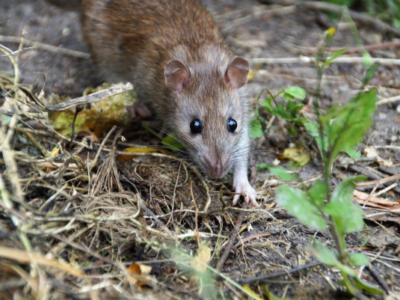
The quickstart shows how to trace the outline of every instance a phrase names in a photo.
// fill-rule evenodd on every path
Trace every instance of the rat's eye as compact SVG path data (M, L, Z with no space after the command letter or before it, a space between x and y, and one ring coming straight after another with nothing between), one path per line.
M190 124L190 128L192 133L195 134L200 134L202 130L202 125L200 120L198 119L194 119Z
M232 133L235 132L235 131L237 127L237 122L233 119L229 118L227 123L228 131Z

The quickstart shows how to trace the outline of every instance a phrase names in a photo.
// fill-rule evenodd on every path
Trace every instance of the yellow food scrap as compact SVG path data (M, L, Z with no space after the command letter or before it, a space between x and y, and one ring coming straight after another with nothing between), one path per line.
M311 157L310 157L309 153L304 150L304 147L295 147L291 148L286 148L282 154L277 156L280 159L287 159L292 160L296 162L301 166L305 165L306 164L310 161Z

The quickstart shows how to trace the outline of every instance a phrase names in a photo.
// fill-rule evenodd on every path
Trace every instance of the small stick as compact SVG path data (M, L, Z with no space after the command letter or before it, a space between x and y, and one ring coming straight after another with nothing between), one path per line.
M244 239L240 239L238 243L233 246L233 248L236 248L253 239L260 237L267 237L273 235L270 233L265 233L261 234L256 234L248 237Z
M251 283L255 281L261 281L270 279L295 273L311 268L322 265L322 263L320 262L314 262L309 264L298 267L293 269L282 271L277 272L273 274L260 275L260 276L244 278L237 278L236 281L238 283Z
M190 190L192 198L195 208L195 225L194 236L197 242L198 246L200 246L199 234L198 229L198 207L193 194L192 183L193 183L191 180L190 186Z
M90 58L90 54L84 52L73 50L62 48L55 46L42 43L27 39L19 37L7 36L0 36L0 42L4 42L15 43L21 44L22 40L24 45L29 46L33 48L46 50L47 51L61 54L68 55L80 58L88 59Z
M379 273L374 266L373 266L371 262L368 266L366 266L370 271L372 275L374 278L385 291L388 296L391 290L390 288L385 281L380 275Z
M334 52L340 50L344 48L346 49L345 52L347 54L355 54L360 52L364 50L369 51L380 50L384 49L400 47L400 40L395 40L397 41L391 41L382 43L366 45L363 48L359 47L347 47L349 48L343 47L331 47L327 50L330 52ZM306 49L309 50L313 52L317 52L319 48L315 47L310 47Z
M392 181L397 180L400 178L400 174L397 174L395 175L381 179L373 181L365 182L356 183L356 187L361 187L374 185L379 184L379 185L385 183Z
M245 211L241 211L238 217L235 225L230 237L230 239L227 245L226 246L224 251L217 265L216 269L220 272L228 256L231 249L236 238L239 234L239 230L241 225L242 224L245 213ZM244 203L243 205L243 209L247 209L248 203Z
M298 57L276 58L257 58L249 59L249 61L253 63L266 64L298 64L311 63L316 62L314 58L306 56L302 56ZM339 63L354 64L365 63L365 59L362 57L351 57L344 56L333 59L332 63ZM400 59L373 58L370 59L371 64L377 63L381 65L400 65Z
M46 109L52 111L62 111L80 104L84 104L98 101L108 97L110 97L123 92L128 91L133 89L133 85L130 83L126 83L124 84L120 84L114 85L109 88L91 94L60 103L55 105L49 106L45 106Z
M149 214L154 221L162 228L163 228L166 233L174 240L175 240L175 238L168 228L161 222L158 220L157 216L154 215L153 212L144 205L143 201L140 201L140 205L143 210L148 214Z
M389 103L400 101L400 97L398 94L397 96L381 99L376 103L376 107L377 106Z
M190 165L189 166L192 170L197 176L201 182L202 185L206 192L207 198L207 200L203 210L203 212L207 212L208 208L211 203L211 200L210 191L208 187L200 173L194 166Z

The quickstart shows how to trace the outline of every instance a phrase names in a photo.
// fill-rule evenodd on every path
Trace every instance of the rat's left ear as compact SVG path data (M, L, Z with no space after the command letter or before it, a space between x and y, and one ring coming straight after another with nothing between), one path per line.
M227 85L234 89L238 89L242 87L242 86L246 84L249 71L249 64L247 60L243 58L239 57L236 57L230 64L228 67L224 76L225 81Z

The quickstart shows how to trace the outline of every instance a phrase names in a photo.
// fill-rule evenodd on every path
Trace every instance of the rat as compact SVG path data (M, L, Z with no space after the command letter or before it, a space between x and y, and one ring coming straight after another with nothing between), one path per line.
M241 194L245 195L245 201L257 207L256 192L249 182L247 173L250 144L249 134L248 99L241 88L246 84L250 66L246 59L234 56L224 41L210 13L195 0L46 0L51 3L68 10L75 10L80 12L83 36L91 53L92 58L105 80L114 82L129 81L133 83L140 103L135 106L135 112L137 116L144 118L154 114L162 121L164 127L175 133L194 159L201 171L213 178L222 178L233 168L233 186L236 193L233 199L233 206L237 203Z

